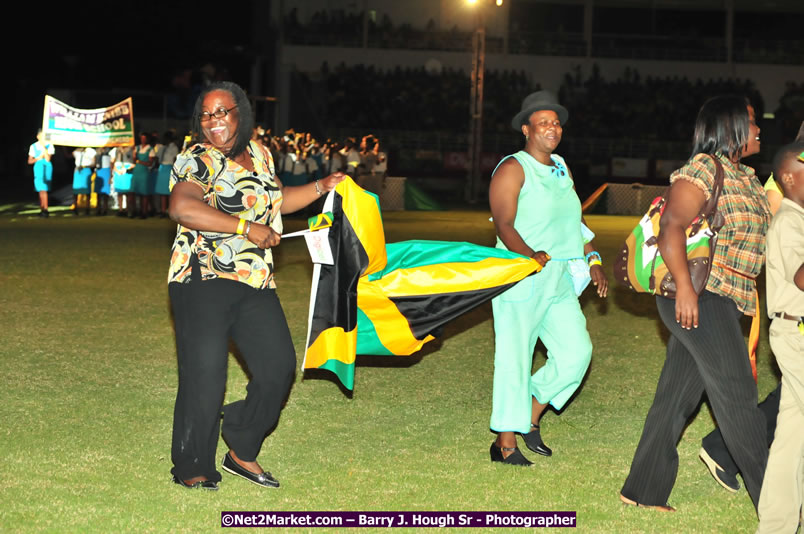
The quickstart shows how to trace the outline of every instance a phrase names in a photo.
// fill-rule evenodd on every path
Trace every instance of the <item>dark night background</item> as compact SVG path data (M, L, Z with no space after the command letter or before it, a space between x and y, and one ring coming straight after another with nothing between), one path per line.
M233 80L248 90L253 83L255 60L262 66L259 83L263 96L277 93L276 65L281 31L285 44L312 44L325 50L333 46L354 46L359 55L360 30L347 35L340 31L328 34L312 20L295 20L294 0L228 2L159 2L146 0L126 5L103 3L24 4L17 15L7 18L3 45L7 90L0 173L9 186L3 191L7 201L33 201L32 173L24 158L40 124L44 96L48 91L69 90L75 99L65 103L82 109L108 106L128 96L135 96L135 118L163 115L165 96L190 93L185 84L196 85L206 65L214 65L215 77ZM595 35L592 61L616 58L623 45L639 51L646 36L664 38L671 52L682 51L686 39L723 39L723 2L709 2L711 9L687 0L657 2L663 9L650 9L656 2L601 0L596 4L593 28ZM551 45L563 55L573 55L572 40L515 39L515 35L573 35L583 31L583 6L579 2L508 0L511 12L509 49L512 54L550 55L544 46ZM804 6L792 0L763 1L763 12L749 10L750 3L738 0L734 23L735 39L774 40L789 51L799 51L799 68L804 60L801 29L804 24ZM295 103L289 112L290 125L322 136L360 126L363 131L403 129L400 125L373 118L351 124L319 107L300 109ZM421 48L421 29L403 23L386 26L378 1L372 15L370 30L382 47L406 46ZM319 72L296 72L291 77L291 91L302 91L315 102L331 102L338 90ZM347 93L366 100L377 94L386 107L404 91L387 75L365 88L353 87ZM485 108L489 118L483 129L494 129L494 113L508 118L526 93L515 93L501 104L493 101L494 91L488 90ZM763 134L770 140L788 138L797 119L793 116L786 125L766 123ZM436 104L453 100L445 90L421 86L421 97L430 93ZM402 162L411 150L401 141L389 147L392 162ZM440 128L453 137L466 136L466 127L462 113L450 134L442 123L421 130ZM443 173L443 168L411 165L402 169L407 175ZM356 0L341 2L347 9L346 19L372 1ZM69 183L71 169L56 170L54 188ZM566 142L563 148L576 160L595 159ZM578 119L591 112L576 102L570 113L576 117L574 136L578 136ZM454 85L461 98L468 99L468 87L459 75ZM280 5L286 17L281 25L269 16ZM772 51L749 61L777 63ZM487 51L492 54L499 41L487 34ZM764 112L775 112L777 102L757 104ZM349 80L360 80L360 68L350 67ZM654 117L648 112L633 120L649 123ZM467 49L465 56L467 71L471 54ZM388 59L388 72L393 68L393 59ZM416 113L426 119L427 109ZM14 35L15 24L23 29Z
M19 38L6 34L4 45L8 93L6 120L15 127L3 129L3 149L0 155L0 173L10 186L5 192L8 201L34 198L31 167L26 164L27 151L41 125L44 96L52 89L67 89L75 92L77 100L65 102L75 107L90 109L110 105L128 96L135 96L135 110L144 113L161 113L160 105L137 99L136 95L149 93L164 94L175 92L174 78L186 71L197 72L205 64L225 65L232 80L247 86L250 66L254 52L250 44L254 28L259 28L253 17L253 2L214 3L210 2L191 3L144 0L126 5L99 2L31 4L20 6L19 19L25 30ZM66 177L54 175L55 188L64 183ZM72 151L57 146L56 151Z

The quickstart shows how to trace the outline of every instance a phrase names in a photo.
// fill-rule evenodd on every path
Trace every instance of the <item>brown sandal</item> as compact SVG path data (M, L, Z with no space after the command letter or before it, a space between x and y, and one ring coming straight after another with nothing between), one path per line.
M668 505L650 505L642 504L627 498L620 494L620 500L625 504L630 506L634 506L639 508L643 508L652 509L663 512L675 512L676 509Z

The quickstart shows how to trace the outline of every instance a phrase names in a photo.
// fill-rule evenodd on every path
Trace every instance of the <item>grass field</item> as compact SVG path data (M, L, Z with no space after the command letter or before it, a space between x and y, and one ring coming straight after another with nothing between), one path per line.
M0 303L0 521L0 532L217 532L223 510L281 511L358 510L576 511L579 530L586 532L754 532L756 516L745 489L733 496L720 488L697 457L701 439L714 425L705 402L681 438L679 475L670 502L679 513L667 514L624 507L618 499L664 359L665 334L651 298L615 286L604 302L588 291L581 299L595 349L590 370L575 399L559 414L549 411L542 420L542 434L556 454L546 459L522 449L536 464L528 469L491 464L488 457L493 351L491 304L483 305L448 325L443 336L418 354L407 358L359 357L354 394L347 397L330 374L305 377L299 372L277 429L266 441L258 460L283 482L280 490L266 490L226 474L217 493L184 490L169 482L171 422L176 383L175 348L166 287L167 263L175 227L169 220L57 216L46 220L8 212L0 214ZM484 211L392 212L384 216L388 242L417 238L493 243L493 228ZM279 291L301 363L312 269L303 241L288 239L276 251ZM588 217L610 276L611 258L636 218L595 216ZM760 341L759 390L761 398L777 385L765 333ZM235 358L230 358L227 401L243 397L246 377ZM545 352L538 348L534 366L543 365ZM287 230L299 229L300 218L286 222ZM227 450L221 441L218 456Z

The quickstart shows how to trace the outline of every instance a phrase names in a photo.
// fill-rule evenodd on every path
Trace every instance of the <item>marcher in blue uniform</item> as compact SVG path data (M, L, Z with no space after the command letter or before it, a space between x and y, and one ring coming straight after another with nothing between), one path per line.
M112 183L117 200L118 216L125 217L134 217L134 197L132 185L133 176L132 173L134 166L134 154L132 146L120 146L113 149L111 153L112 159L113 176Z
M96 215L108 215L108 210L109 196L111 192L111 149L107 147L97 149L96 162L96 172L94 190L97 196Z
M163 141L156 153L157 160L159 163L155 188L155 200L158 196L159 203L155 203L155 208L158 206L160 217L164 218L167 217L168 203L170 192L169 185L171 170L179 152L178 147L175 142L175 133L169 129L163 136Z
M88 216L90 212L90 198L92 183L92 176L95 165L96 152L94 148L88 147L79 147L72 153L75 160L75 168L73 178L73 186L74 200L73 213L77 215L81 204L85 204L85 211Z
M50 160L55 151L53 145L45 142L43 133L41 129L38 129L36 136L37 141L30 146L28 156L28 163L33 165L34 179L34 186L39 196L40 212L40 217L44 218L49 216L49 209L48 195L52 178L53 167Z
M144 133L140 135L140 143L135 149L135 165L132 172L132 188L136 197L135 202L139 199L139 217L144 219L149 215L150 209L150 196L149 185L151 170L156 160L156 155L154 150L150 143L150 139L148 134ZM137 212L137 207L133 204L128 208L130 217Z

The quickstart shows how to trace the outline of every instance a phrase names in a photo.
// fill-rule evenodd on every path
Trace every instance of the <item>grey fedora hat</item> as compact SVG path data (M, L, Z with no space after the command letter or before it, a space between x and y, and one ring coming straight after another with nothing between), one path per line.
M511 123L513 130L520 131L522 125L526 124L531 114L536 111L549 110L556 112L562 125L568 120L568 110L559 104L555 95L548 90L543 90L529 94L522 102L521 111L514 116Z

